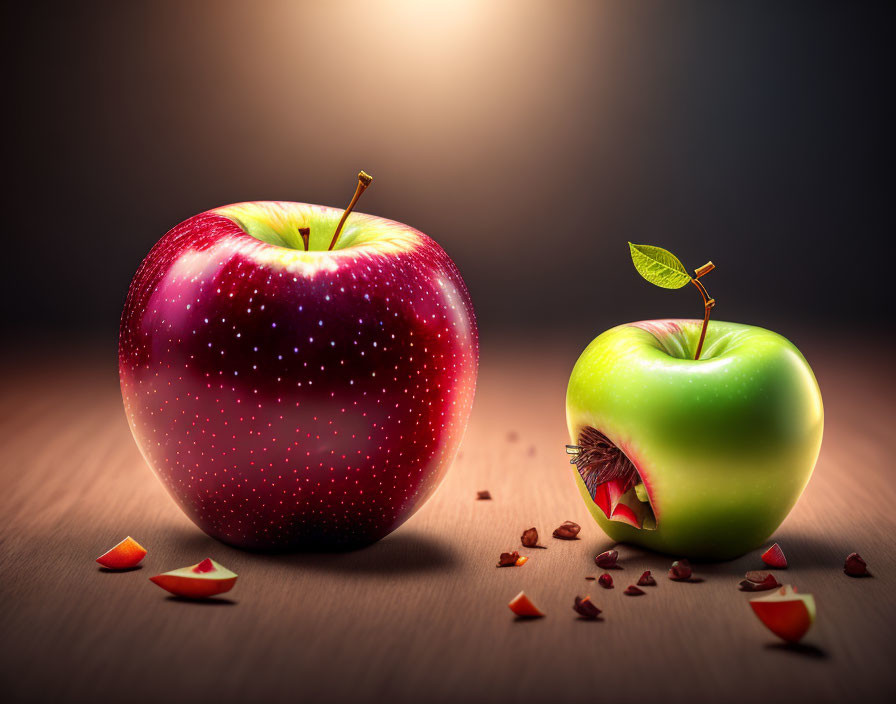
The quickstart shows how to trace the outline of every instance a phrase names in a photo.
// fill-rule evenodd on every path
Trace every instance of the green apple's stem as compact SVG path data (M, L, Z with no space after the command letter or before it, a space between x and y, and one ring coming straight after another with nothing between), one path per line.
M303 242L305 251L309 251L310 230L309 226L302 228L298 228L298 232Z
M355 192L348 206L345 210L338 224L328 249L328 251L333 249L336 244L345 222L359 198L372 181L372 177L362 170L358 175L358 184Z
M711 261L694 271L696 275L691 281L697 288L700 293L704 303L704 318L701 333L695 355L695 360L699 360L702 349L704 343L711 311L715 304L715 300L710 297L704 285L699 280L700 278L714 269L715 266Z

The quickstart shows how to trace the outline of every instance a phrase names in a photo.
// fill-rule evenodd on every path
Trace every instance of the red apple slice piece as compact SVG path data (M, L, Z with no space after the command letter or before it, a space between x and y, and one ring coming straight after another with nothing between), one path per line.
M129 536L123 540L105 553L96 559L96 562L106 568L110 569L119 570L132 568L138 565L148 552L138 543Z
M237 575L213 560L207 558L198 564L170 571L150 578L151 581L174 595L189 598L205 598L226 592L232 589L236 582Z
M790 585L785 585L768 596L750 599L750 605L758 618L769 630L785 641L794 643L799 641L809 629L814 622L816 615L816 609L814 598L809 594L800 594Z
M773 568L779 569L783 569L787 568L788 564L783 552L779 545L775 542L761 557L764 563Z
M521 591L518 595L511 600L508 605L512 612L519 618L539 618L546 615L538 609L532 602L525 593Z

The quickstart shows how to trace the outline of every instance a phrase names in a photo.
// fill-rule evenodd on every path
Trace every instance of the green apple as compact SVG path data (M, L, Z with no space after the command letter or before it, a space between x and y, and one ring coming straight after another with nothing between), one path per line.
M823 409L820 391L812 370L797 348L784 337L763 328L719 321L708 323L701 357L695 360L704 320L654 320L620 325L601 334L585 349L572 371L567 393L567 426L576 454L574 475L579 489L597 523L613 539L676 555L708 559L731 559L758 547L774 532L793 507L810 478L819 453L823 430Z

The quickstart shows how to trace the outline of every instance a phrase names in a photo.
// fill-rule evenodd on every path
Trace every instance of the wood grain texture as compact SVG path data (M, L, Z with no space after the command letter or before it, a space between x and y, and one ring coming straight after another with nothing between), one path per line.
M895 524L893 516L894 378L888 348L864 353L861 363L821 346L804 349L819 378L826 405L826 430L820 463L800 503L775 536L792 562L785 579L817 597L819 618L801 648L782 647L755 619L736 584L747 569L761 568L758 552L729 563L697 565L702 584L674 584L664 577L672 559L623 546L616 590L604 591L584 577L598 574L592 557L612 545L591 520L575 489L565 455L564 387L577 351L571 345L540 349L498 344L484 348L479 391L462 453L435 497L401 529L371 548L346 554L259 555L231 549L206 537L181 513L143 462L129 433L118 393L114 351L59 360L8 358L3 365L0 448L0 685L4 701L236 702L240 701L387 702L636 702L881 701L896 689L893 661ZM153 574L199 561L209 555L241 575L229 599L205 604L176 601L146 580ZM100 571L92 559L129 533L150 550L142 569L120 574ZM522 588L548 615L539 621L515 622L505 604ZM580 622L571 609L575 594L589 594L604 611L602 622ZM854 549L863 554L875 576L851 580L841 572L843 558ZM638 599L621 593L645 569L653 569L660 584ZM522 568L495 569L497 553L512 548L532 557ZM581 541L552 540L551 530L568 518L582 524ZM519 546L521 530L536 525L548 550L527 550ZM490 489L493 501L475 501L479 489Z

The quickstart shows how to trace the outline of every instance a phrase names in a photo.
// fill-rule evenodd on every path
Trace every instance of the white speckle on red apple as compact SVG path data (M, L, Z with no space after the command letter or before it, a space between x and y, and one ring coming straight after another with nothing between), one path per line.
M382 538L406 520L434 492L457 451L472 404L478 361L478 338L471 301L454 263L433 240L405 225L363 214L350 215L337 250L323 251L342 210L290 203L260 203L230 206L198 215L170 230L152 250L134 277L122 318L119 357L121 386L129 423L143 455L186 514L209 535L238 546L259 549L359 545ZM311 252L299 251L260 240L258 228L280 229L298 224L311 227Z

